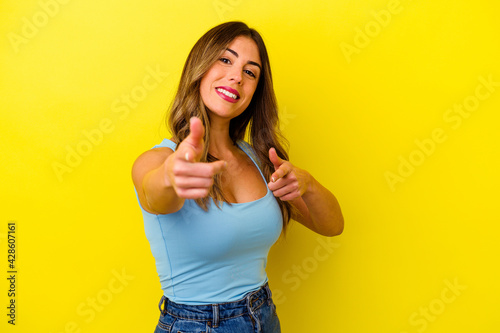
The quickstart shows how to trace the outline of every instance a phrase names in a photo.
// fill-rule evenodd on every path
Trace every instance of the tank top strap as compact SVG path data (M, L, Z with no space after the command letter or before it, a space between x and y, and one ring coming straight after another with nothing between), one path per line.
M255 152L250 144L242 140L238 140L237 143L240 148L251 158L254 163L258 165L258 166L260 170L261 165L260 161L255 153Z
M256 166L265 182L267 183L266 177L264 175L262 171L262 166L261 162L258 158L253 148L250 144L245 141L241 140L237 140L237 144L250 158Z
M168 139L163 139L163 141L159 144L152 147L152 149L157 148L163 147L167 147L175 151L176 149L177 144L174 142Z

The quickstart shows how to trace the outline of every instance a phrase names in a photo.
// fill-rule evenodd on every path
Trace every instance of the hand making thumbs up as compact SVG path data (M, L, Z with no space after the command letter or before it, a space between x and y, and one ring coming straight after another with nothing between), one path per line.
M204 142L203 137L205 132L201 119L194 117L190 119L190 133L178 146L176 150L166 161L166 167L167 175L176 193L180 198L189 199L196 199L206 197L213 183L213 177L224 170L226 165L225 161L218 161L209 163L199 162L204 149Z

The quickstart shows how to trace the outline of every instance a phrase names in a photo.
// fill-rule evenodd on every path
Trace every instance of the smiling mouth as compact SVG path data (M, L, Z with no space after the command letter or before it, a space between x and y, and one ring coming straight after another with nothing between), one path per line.
M237 93L233 93L223 88L219 87L215 89L217 91L225 96L229 97L230 98L235 101L239 99L240 97Z

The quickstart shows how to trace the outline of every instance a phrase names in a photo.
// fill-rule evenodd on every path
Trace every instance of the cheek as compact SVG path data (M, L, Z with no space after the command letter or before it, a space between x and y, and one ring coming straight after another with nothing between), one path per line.
M207 80L207 76L206 76L201 80L200 85L200 94L203 101L205 102L206 98L208 98L211 88L209 82L211 81Z
M249 101L253 98L253 96L256 90L257 84L249 86L246 92L246 94L249 98L248 97Z

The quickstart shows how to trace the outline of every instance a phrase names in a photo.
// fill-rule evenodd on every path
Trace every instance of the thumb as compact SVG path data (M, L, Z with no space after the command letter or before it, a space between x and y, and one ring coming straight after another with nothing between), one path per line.
M185 158L186 160L190 161L198 156L203 150L203 139L205 130L203 125L200 119L196 117L192 117L190 120L190 132L188 136L182 141L181 145L189 145L189 149L186 149Z
M276 171L284 162L277 154L275 148L270 148L269 152L269 156L270 160L273 164Z
M196 117L192 117L190 120L190 134L185 138L184 142L188 143L194 147L197 148L202 148L203 144L203 138L205 130L203 125L200 119Z

